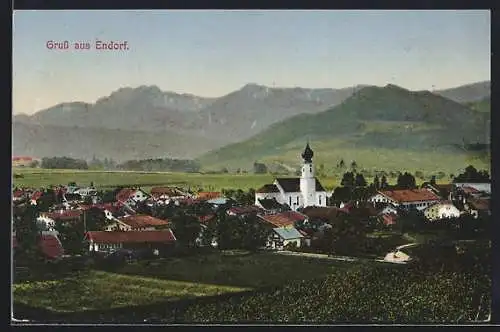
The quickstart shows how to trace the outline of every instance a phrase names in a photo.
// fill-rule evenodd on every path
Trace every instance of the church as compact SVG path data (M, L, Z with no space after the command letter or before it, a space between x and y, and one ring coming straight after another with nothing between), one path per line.
M256 191L255 198L255 205L262 207L261 201L268 200L275 200L279 203L288 205L294 212L301 208L312 206L320 206L325 207L327 204L327 193L319 181L314 174L314 166L312 160L314 154L308 142L301 156L303 160L300 178L276 178L273 184L267 184Z

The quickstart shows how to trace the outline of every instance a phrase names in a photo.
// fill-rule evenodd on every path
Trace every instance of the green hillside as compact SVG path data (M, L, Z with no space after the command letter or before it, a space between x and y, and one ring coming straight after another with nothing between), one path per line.
M491 111L491 104L490 97L487 97L479 101L466 103L465 105L470 108L476 111L488 113L492 112Z
M316 162L325 164L332 167L341 159L348 161L355 159L360 167L399 170L403 168L433 171L439 170L453 172L464 167L464 163L474 163L484 168L488 161L477 152L473 154L467 150L468 144L489 143L489 116L447 99L428 92L412 92L393 85L382 87L365 87L339 105L322 113L295 116L272 126L268 129L248 140L227 146L204 155L199 160L206 168L227 167L247 167L256 160L277 161L290 166L299 165L299 155L308 138L316 153Z

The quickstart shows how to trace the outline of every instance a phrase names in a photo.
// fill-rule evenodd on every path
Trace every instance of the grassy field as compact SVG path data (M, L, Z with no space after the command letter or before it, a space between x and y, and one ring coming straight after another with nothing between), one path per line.
M238 189L247 190L251 188L257 189L267 183L271 183L276 177L270 174L209 174L169 172L138 172L116 171L70 170L62 170L22 168L13 168L13 173L22 174L23 178L13 178L13 186L44 187L51 185L65 185L71 182L75 182L79 185L86 186L92 182L96 188L110 189L120 186L138 186L147 191L156 186L178 186L186 188L220 191L222 189ZM327 190L331 190L340 185L341 178L339 174L327 177L319 177L320 181ZM440 183L449 183L448 177L437 181ZM396 183L396 178L387 178L390 184ZM365 177L368 182L372 182L373 178ZM416 179L418 184L422 183L423 179Z
M305 280L325 276L339 270L348 270L357 264L337 262L321 263L315 260L298 257L290 257L265 253L250 254L242 252L237 254L219 253L183 258L163 259L155 262L156 266L147 265L143 262L131 264L110 272L92 270L65 279L14 284L14 302L58 312L111 309L119 307L147 305L153 303L247 291L269 286L280 286L294 280Z

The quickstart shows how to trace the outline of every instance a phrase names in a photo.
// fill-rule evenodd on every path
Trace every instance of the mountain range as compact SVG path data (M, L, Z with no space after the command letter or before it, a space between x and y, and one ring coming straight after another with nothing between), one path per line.
M86 159L110 157L116 160L163 157L192 158L199 157L208 164L222 164L243 155L247 158L258 159L287 144L305 137L320 140L343 140L353 148L368 147L376 149L393 147L413 149L423 145L430 147L460 146L468 142L483 142L489 138L488 125L489 113L484 111L489 104L490 82L481 82L446 90L413 92L393 85L382 87L362 85L340 89L277 88L250 83L238 90L218 98L209 98L163 91L155 86L141 86L137 88L122 88L92 103L74 102L60 104L31 115L20 114L13 117L13 154L42 157L67 155ZM404 137L414 137L417 131L419 139L401 139L401 132L406 133ZM266 151L253 148L259 144L266 147Z

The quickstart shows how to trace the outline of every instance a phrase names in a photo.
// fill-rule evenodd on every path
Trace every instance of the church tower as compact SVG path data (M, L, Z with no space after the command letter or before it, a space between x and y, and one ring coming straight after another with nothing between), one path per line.
M310 147L308 142L304 151L302 154L303 162L301 173L300 184L300 188L302 195L303 208L304 207L316 205L316 182L314 172L314 166L312 160L314 153Z

